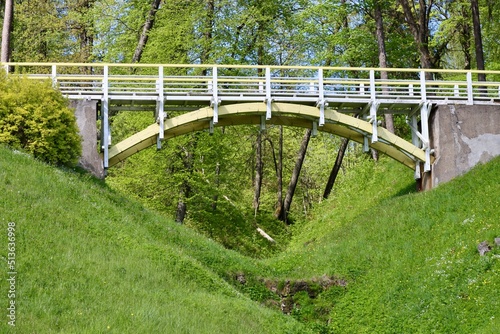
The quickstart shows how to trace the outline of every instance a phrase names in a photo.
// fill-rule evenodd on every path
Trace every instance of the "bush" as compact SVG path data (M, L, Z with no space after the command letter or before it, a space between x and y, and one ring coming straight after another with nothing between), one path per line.
M81 139L79 135L75 117L68 105L68 101L57 91L52 88L50 81L37 81L16 77L8 77L4 74L0 74L0 142L8 145L13 148L22 149L39 159L52 164L65 165L72 165L76 164L81 154Z

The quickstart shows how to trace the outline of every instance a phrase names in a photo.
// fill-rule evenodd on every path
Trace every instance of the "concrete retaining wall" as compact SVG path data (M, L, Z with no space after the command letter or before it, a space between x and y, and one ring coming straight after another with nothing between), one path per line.
M429 189L437 186L463 174L479 163L486 163L494 157L500 155L500 106L490 106L476 105L472 106L462 105L448 105L435 107L429 118L430 126L430 144L433 149L436 160L432 166L432 171L423 177L423 189Z
M104 178L103 162L98 152L97 131L97 125L96 121L97 111L97 101L89 100L72 100L70 106L75 109L75 114L82 139L82 156L79 161L79 165L90 172L98 178Z

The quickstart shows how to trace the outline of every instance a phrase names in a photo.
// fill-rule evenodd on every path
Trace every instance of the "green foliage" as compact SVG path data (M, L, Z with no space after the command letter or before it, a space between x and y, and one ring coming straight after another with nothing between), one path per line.
M73 112L68 108L68 101L64 99L60 93L53 89L49 81L35 81L22 78L12 77L6 78L2 76L0 94L0 142L15 148L24 150L32 154L37 158L52 164L75 165L81 154L81 141Z

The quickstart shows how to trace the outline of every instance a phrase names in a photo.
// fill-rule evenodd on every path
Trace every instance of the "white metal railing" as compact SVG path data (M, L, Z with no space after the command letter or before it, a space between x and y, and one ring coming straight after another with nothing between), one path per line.
M176 65L76 63L4 63L3 66L9 74L25 75L29 78L38 79L50 79L64 95L71 99L88 98L101 98L106 90L110 99L135 99L156 100L161 96L167 100L173 101L188 100L204 103L218 104L222 101L237 101L252 100L309 102L345 99L347 103L359 99L406 101L410 100L431 101L435 103L446 101L471 104L475 101L494 102L500 99L500 71L483 71L489 77L487 82L479 82L476 77L482 71L413 69L387 69L390 80L379 80L382 69L376 68L348 68L296 66L207 65ZM426 79L426 74L432 76L433 80Z
M164 122L166 115L165 104L177 104L208 105L213 108L213 117L210 121L210 130L218 121L218 107L222 102L266 102L266 114L261 117L261 126L265 126L265 120L271 118L272 102L304 103L319 108L319 117L311 122L312 129L325 124L325 107L342 108L347 105L346 111L360 113L372 126L371 132L363 132L366 150L370 139L372 144L378 141L378 110L383 105L383 112L402 112L407 114L412 136L412 143L425 151L424 171L430 171L431 154L428 118L432 105L445 103L462 104L500 104L500 71L412 69L347 68L301 66L202 65L198 64L187 65L169 64L156 65L148 64L53 63L1 63L8 75L23 75L32 79L47 79L70 99L96 99L101 101L101 144L104 168L108 168L110 140L109 114L113 99L120 105L125 101L155 101L158 130L157 144L160 148L164 132ZM478 73L486 73L488 81L477 81ZM389 79L380 80L382 71L387 71ZM417 162L415 175L420 177L420 166Z

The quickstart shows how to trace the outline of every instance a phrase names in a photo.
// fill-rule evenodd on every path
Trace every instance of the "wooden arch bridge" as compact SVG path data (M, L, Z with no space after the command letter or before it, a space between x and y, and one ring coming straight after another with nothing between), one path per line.
M295 66L195 65L173 65L74 63L3 63L7 73L22 74L34 79L49 79L70 100L98 100L100 106L102 165L107 169L137 152L152 145L160 147L163 140L194 131L229 125L255 124L264 129L267 123L311 128L313 132L324 131L351 139L364 145L365 149L373 148L414 169L416 179L423 172L430 171L433 156L429 141L429 115L432 107L445 104L484 105L500 104L500 71L488 73L489 82L478 82L476 78L479 71L359 68ZM110 113L120 111L154 111L155 118L149 127L116 144L112 144L109 122ZM405 114L413 138L409 142L381 127L382 114ZM388 71L389 80L380 80L381 71ZM184 111L180 116L169 118L171 111Z

